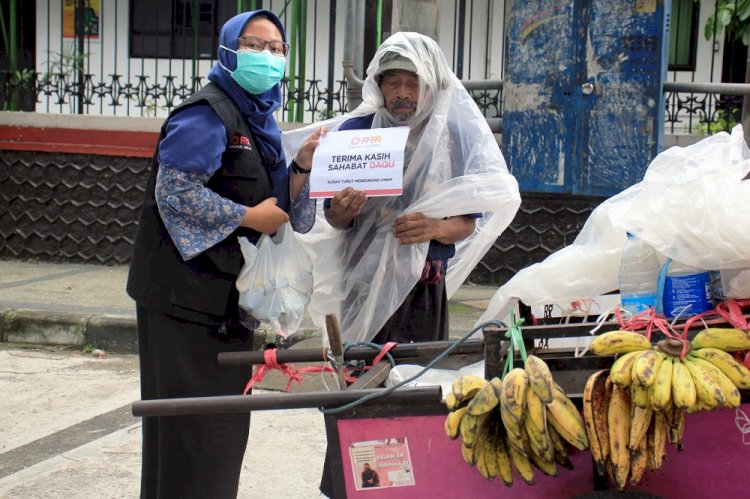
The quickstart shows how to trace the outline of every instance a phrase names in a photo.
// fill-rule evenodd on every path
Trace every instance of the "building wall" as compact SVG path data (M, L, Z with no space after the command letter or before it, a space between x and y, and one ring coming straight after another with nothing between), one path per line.
M128 52L129 38L129 2L125 0L101 1L99 38L85 39L83 52L87 55L85 72L93 75L93 83L109 94L101 98L94 92L85 108L86 114L145 116L166 116L170 107L189 94L181 85L189 85L193 77L205 77L213 64L213 60L199 60L195 68L188 60L131 58ZM457 19L458 2L451 0L436 0L438 7L438 42L455 71L465 80L502 79L505 0L476 0L465 2L467 10L464 19ZM328 26L330 0L310 1L307 18L306 79L319 80L318 87L327 87L329 31L335 32L334 63L334 91L338 90L343 77L344 33L353 29L346 25L346 1L338 0L335 26ZM75 41L62 36L62 0L36 0L36 70L41 73L59 73L62 68L70 71ZM715 44L702 36L703 26L714 8L714 2L702 1L700 5L699 33L697 55L698 67L695 72L669 72L668 81L718 82L721 78L722 39ZM50 96L41 95L36 112L69 114L76 112L76 100L67 96L63 99L53 92ZM463 67L458 67L460 45L457 37L458 21L464 21ZM279 12L284 9L285 0L263 1L263 7ZM160 84L165 89L156 98L144 89ZM320 120L316 111L307 110L304 122ZM292 23L288 9L282 17L288 28ZM175 75L171 85L166 85L166 75ZM277 117L282 122L289 118L280 111ZM112 74L120 76L114 86ZM113 94L119 106L112 106ZM74 82L60 81L62 87ZM143 75L143 81L138 80L138 75ZM363 61L365 69L369 61Z

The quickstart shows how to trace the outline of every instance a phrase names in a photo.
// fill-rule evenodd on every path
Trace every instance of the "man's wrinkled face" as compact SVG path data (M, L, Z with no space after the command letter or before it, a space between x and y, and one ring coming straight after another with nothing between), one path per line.
M391 70L383 74L380 84L380 88L384 98L386 110L397 120L402 122L406 121L414 115L416 111L419 94L419 78L415 73L403 70Z

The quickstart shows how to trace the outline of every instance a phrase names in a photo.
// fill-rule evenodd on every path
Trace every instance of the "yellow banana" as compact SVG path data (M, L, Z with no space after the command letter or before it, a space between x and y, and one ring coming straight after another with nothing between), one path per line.
M545 404L551 402L553 398L552 391L554 382L548 366L542 359L533 355L529 355L526 360L525 367L528 377L530 385L539 397Z
M606 472L606 463L609 457L609 439L607 425L607 411L612 383L608 378L608 371L602 370L593 374L588 378L584 388L583 397L583 413L586 432L588 437L590 450L598 471L603 476Z
M478 416L472 416L466 413L461 419L459 431L463 446L469 447L473 447L479 434L480 429L490 413L486 413Z
M548 427L548 431L554 448L555 460L560 466L570 470L574 469L574 467L568 456L568 449L565 443L553 426L549 425Z
M637 485L641 480L647 467L648 459L648 443L644 433L644 438L638 441L637 446L631 449L630 463L630 476L629 480L632 485Z
M480 435L475 444L474 449L476 464L477 469L484 478L488 480L494 479L498 473L495 457L492 453L492 440L487 438L486 435Z
M644 387L650 387L655 380L662 362L664 361L666 355L656 350L646 350L634 361L632 375L633 381Z
M509 447L501 431L493 440L493 447L496 464L498 471L498 475L506 486L512 486L513 482L512 465Z
M653 416L653 410L651 407L643 408L631 403L631 412L628 448L632 451L638 448L643 440L644 441Z
M509 445L509 453L513 464L520 477L529 485L533 485L535 482L535 478L532 466L530 460L516 449L513 445Z
M588 441L583 420L577 409L566 397L555 390L553 402L547 404L547 420L564 440L580 450L585 450L588 446ZM566 403L566 399L570 404Z
M453 382L451 391L454 395L457 404L465 404L469 402L482 388L489 383L487 380L479 376L471 375L467 375L458 379Z
M647 436L649 448L649 458L647 464L648 470L655 471L661 468L663 460L666 454L665 446L667 438L669 434L669 428L665 413L656 411L653 418L652 425Z
M531 445L530 438L525 428L522 426L520 436L515 436L509 433L506 433L506 439L509 444L520 453L528 458L531 452Z
M728 407L735 408L740 407L741 399L739 391L734 383L717 367L712 363L697 357L690 357L690 361L699 365L707 375L711 378L718 384L722 391L725 399L724 405Z
M506 432L509 436L509 438L513 438L519 440L521 439L521 435L524 429L524 423L516 420L512 417L508 411L501 409L501 419Z
M629 441L630 421L630 407L631 403L629 390L616 385L613 388L608 409L608 422L610 453L610 460L612 467L612 478L617 484L620 489L624 488L630 468L630 452L628 448Z
M695 361L700 359L686 357L683 362L690 372L695 385L697 397L702 405L711 410L719 406L725 405L726 401L722 387Z
M667 425L668 425L669 439L671 444L680 451L684 450L683 439L685 424L685 411L674 406L672 411L665 413Z
M639 333L628 331L610 331L597 336L591 342L590 349L593 354L600 356L606 356L631 352L641 350L647 350L651 348L651 343L646 337Z
M689 352L690 356L702 359L711 363L721 370L728 378L730 378L737 388L742 389L750 389L750 370L737 360L730 354L723 350L716 348L706 347L699 349L694 349Z
M650 387L644 387L637 383L631 383L630 387L631 395L631 399L632 403L642 408L650 408L651 404L649 396L649 392L653 385Z
M529 386L526 397L526 416L524 420L525 429L529 437L531 450L541 458L548 462L554 461L554 449L547 429L546 410L546 406L533 388Z
M478 391L470 401L467 406L467 413L473 416L477 416L489 412L499 405L499 399L492 381L486 384L483 388ZM498 383L500 382L500 378L496 378Z
M557 464L569 470L573 470L574 466L572 462L567 455L561 453L556 450L555 453L555 460Z
M462 457L467 464L474 465L476 464L475 454L475 450L473 446L469 447L465 446L462 441L461 447L461 451Z
M558 474L556 465L554 459L548 461L533 453L532 452L531 457L532 463L546 475L554 477Z
M568 456L568 449L566 443L552 425L549 425L548 428L550 439L556 452Z
M454 393L451 391L446 394L444 399L444 403L449 411L453 411L458 408L460 405Z
M674 405L681 409L688 409L695 405L697 398L695 383L690 372L683 362L678 359L673 359L672 387L672 397Z
M460 426L461 420L466 413L466 408L462 407L450 412L447 416L445 422L445 430L446 434L451 440L455 440L460 434Z
M741 351L750 349L750 332L739 329L731 328L708 328L701 331L692 339L691 343L693 348L699 349L712 347L729 352L734 351Z
M667 356L661 364L655 380L648 390L648 397L650 405L657 410L663 411L667 409L671 403L672 399L672 379L673 371L672 358Z
M610 370L610 375L609 375L613 382L623 387L631 385L633 366L637 358L642 354L643 350L638 350L632 352L626 353L615 360Z
M523 420L525 408L525 397L528 385L528 376L525 370L521 368L515 368L506 374L502 381L502 388L500 396L501 409L506 412L508 417L509 416L520 424Z

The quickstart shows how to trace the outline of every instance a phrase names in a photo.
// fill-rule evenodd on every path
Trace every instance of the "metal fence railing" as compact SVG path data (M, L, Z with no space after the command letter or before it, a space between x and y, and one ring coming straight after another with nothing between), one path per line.
M135 116L166 116L171 109L206 83L206 74L215 61L218 32L223 20L240 10L265 7L280 14L296 51L290 54L288 77L282 83L283 104L276 118L284 122L315 122L347 111L347 85L341 65L344 41L346 7L356 2L367 6L385 26L393 0L374 2L335 0L117 0L86 2L82 0L36 0L36 66L12 69L7 63L12 41L3 29L5 51L0 50L0 109L51 113ZM697 13L702 20L715 11L719 2L699 2L672 0L672 31L685 33L685 9L691 9L694 42L684 64L672 64L665 87L665 133L706 135L721 130L727 130L740 121L743 89L718 83L743 63L721 55L717 47L731 43L717 34L705 41L702 26L697 26ZM502 48L505 32L501 18L506 10L506 0L437 0L443 13L441 44L454 71L462 79L482 111L497 131L502 120ZM362 27L362 36L387 36L386 30ZM90 14L76 6L90 5L98 8ZM370 50L377 45L370 39ZM4 26L12 20L3 18Z

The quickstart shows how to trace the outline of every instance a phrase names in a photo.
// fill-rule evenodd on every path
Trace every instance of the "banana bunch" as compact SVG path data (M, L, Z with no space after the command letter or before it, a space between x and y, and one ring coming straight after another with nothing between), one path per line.
M475 376L466 376L455 381L445 401L450 412L445 421L445 433L452 439L460 438L462 455L467 464L475 465L484 478L489 480L500 477L507 487L513 484L513 470L527 484L535 484L534 467L551 476L557 476L557 465L572 469L572 464L568 456L570 445L584 451L589 446L583 420L578 410L562 389L554 381L546 363L537 357L529 355L524 368L514 368L501 379L496 377L489 381Z
M681 448L684 429L684 411L671 406L669 411L663 412L637 406L630 390L614 383L606 370L595 372L588 380L584 388L583 401L583 412L586 430L590 443L590 450L599 474L608 476L622 490L629 480L631 484L638 484L647 470L656 471L661 467L666 451L666 440Z
M729 352L750 349L750 333L739 329L721 328L709 328L701 331L688 343L672 338L659 341L654 347L646 337L638 333L626 331L612 331L598 336L592 341L591 350L596 355L618 355L609 372L611 381L623 389L628 389L635 405L641 409L649 409L665 412L673 405L688 412L713 409L722 406L735 408L740 406L740 389L750 388L750 370L732 356Z
M598 355L618 355L609 371L598 371L589 378L584 389L583 410L585 425L592 455L600 474L607 474L622 490L628 481L632 484L638 484L646 469L654 471L660 468L664 457L666 440L682 451L686 413L713 409L720 406L735 407L740 406L740 394L738 388L750 388L750 371L727 352L750 349L750 335L743 330L714 328L700 331L689 344L677 339L660 340L654 347L642 334L626 331L615 331L596 336L591 345L591 351Z

